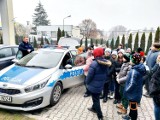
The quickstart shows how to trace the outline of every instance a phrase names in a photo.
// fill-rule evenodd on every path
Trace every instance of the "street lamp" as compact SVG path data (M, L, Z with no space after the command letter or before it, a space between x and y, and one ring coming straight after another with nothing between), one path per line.
M30 28L30 21L26 21L27 25L27 32L26 30L28 37L30 32L29 26Z
M71 15L68 16L64 18L63 19L63 32L64 30L64 19L71 17Z
M28 39L29 37L29 42L31 42L30 39L29 34L30 36L30 21L26 21L27 25L26 28L27 28L26 32Z

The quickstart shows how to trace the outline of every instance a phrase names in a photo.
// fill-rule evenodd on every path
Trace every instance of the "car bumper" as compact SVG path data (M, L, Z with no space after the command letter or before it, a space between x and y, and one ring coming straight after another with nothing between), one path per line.
M15 95L11 95L12 99L12 102L10 103L0 102L0 108L13 110L17 110L28 111L34 110L45 107L46 106L50 104L50 98L52 90L52 88L50 87L47 87L43 88L43 89L32 92L20 94ZM1 93L0 95L2 95Z

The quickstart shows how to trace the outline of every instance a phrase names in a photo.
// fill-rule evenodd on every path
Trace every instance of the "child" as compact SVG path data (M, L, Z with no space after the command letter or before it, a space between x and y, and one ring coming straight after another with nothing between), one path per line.
M142 95L146 96L144 97L149 97L149 85L150 75L150 71L148 66L146 65L145 61L146 59L144 55L142 58L141 56L141 63L143 63L143 65L144 65L146 69L146 73L144 77L143 75L143 85L145 85L144 89L145 88L146 89L146 93Z
M120 85L120 90L121 100L121 104L117 104L117 106L115 107L119 108L118 112L117 110L118 114L125 114L127 113L128 103L128 99L126 99L124 95L123 95L125 83L129 72L132 66L131 67L130 60L130 55L131 54L128 53L124 54L123 59L123 64L119 73L117 76L117 81Z
M112 80L112 73L113 73L115 68L114 67L113 63L112 62L111 53L111 49L110 48L106 48L105 51L104 59L105 57L105 59L110 61L112 64L109 68L108 66L107 77L107 78L104 85L103 90L103 95L99 98L103 99L103 102L107 102L108 98L109 88L109 86Z
M89 68L94 58L92 55L92 51L89 51L88 54L86 62L86 64L83 68L85 77L85 79L88 73ZM86 89L86 93L85 91L84 97L86 97L90 96L90 94L87 88ZM86 85L85 82L84 84Z
M129 116L127 115L122 117L123 119L128 120L131 118L131 120L137 120L138 113L137 110L137 104L141 102L140 101L142 96L143 77L146 73L146 71L145 67L141 62L140 64L141 58L140 54L136 53L134 53L131 57L131 61L132 67L128 75L125 86L124 91L124 95L129 101L130 109Z
M117 75L120 71L121 67L123 63L123 55L125 51L123 50L125 49L120 49L118 52L118 56L117 60L115 64L115 71ZM121 98L119 90L120 86L120 85L116 80L115 83L115 92L114 90L115 94L114 99L116 99L112 102L115 104L120 103L121 102Z
M108 97L111 99L115 98L114 97L114 91L115 87L116 75L115 67L117 59L117 51L114 50L114 52L113 50L111 55L112 61L112 66L114 66L114 70L112 74L112 79L109 86L109 92Z
M96 112L97 114L97 116L99 120L103 120L103 115L101 110L99 97L102 90L107 76L106 75L108 68L107 66L111 66L111 62L106 60L106 59L103 58L103 54L104 54L103 48L96 48L95 50L94 48L93 54L95 59L92 62L90 66L88 71L88 75L87 75L85 80L87 88L89 91L92 97L93 104L91 108L88 108L88 110L92 112Z

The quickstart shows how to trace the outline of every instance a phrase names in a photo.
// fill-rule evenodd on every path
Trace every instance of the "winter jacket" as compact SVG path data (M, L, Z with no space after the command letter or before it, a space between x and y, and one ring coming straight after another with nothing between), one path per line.
M19 48L20 52L21 50L23 54L23 57L27 55L28 54L30 53L26 50L30 49L31 51L30 52L34 51L34 49L31 44L27 42L26 44L26 42L22 42L21 44L20 42Z
M154 51L150 50L147 55L146 59L146 63L151 71L152 67L153 68L156 63L156 61L157 57L160 52L158 51Z
M92 56L90 57L88 57L86 61L86 65L83 67L85 77L86 76L87 76L89 68L92 62L94 57Z
M156 72L159 66L159 64L157 62L150 71L151 72L151 76Z
M119 62L118 59L115 63L115 70L118 74L120 71L121 67L123 63L124 62Z
M152 96L155 103L159 106L160 106L160 67L159 65L155 73L153 74L151 79L149 83L150 84L149 88L149 92L150 96Z
M111 56L104 56L105 59L110 61L112 65L109 67L108 68L107 74L106 83L110 82L112 80L112 76L115 72L115 65L113 59L112 60Z
M126 83L125 82L126 80L129 72L132 66L131 65L128 61L127 63L123 63L120 71L118 75L117 74L117 78L120 84Z
M149 92L151 96L155 96L159 94L160 94L160 67L158 64L158 67L156 71L154 72L152 76L149 84L150 84L149 88Z
M112 80L116 80L116 69L115 71L116 64L116 60L112 58L112 65L114 66L114 70L112 74Z
M141 99L142 95L143 78L143 77L146 73L146 71L145 67L141 62L140 64L134 65L131 69L128 75L126 82L124 91L124 95L128 100L137 102L139 103Z
M145 65L146 73L143 77L143 86L145 83L145 81L149 81L151 79L151 75L149 67L145 64L143 62L144 67Z
M96 57L98 58L94 59L90 66L88 71L88 75L87 75L85 80L87 81L85 82L88 90L93 93L101 93L102 90L107 76L106 76L108 68L109 65L110 67L111 63L112 62L105 60L105 59L101 57Z

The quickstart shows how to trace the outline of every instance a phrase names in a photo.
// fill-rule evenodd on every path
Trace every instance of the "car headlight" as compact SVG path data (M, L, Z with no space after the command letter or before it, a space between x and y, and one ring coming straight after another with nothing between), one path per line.
M50 76L46 81L46 79L34 85L26 87L24 90L26 91L24 92L28 92L26 93L30 92L40 89L44 88L45 87L47 83L50 78Z

